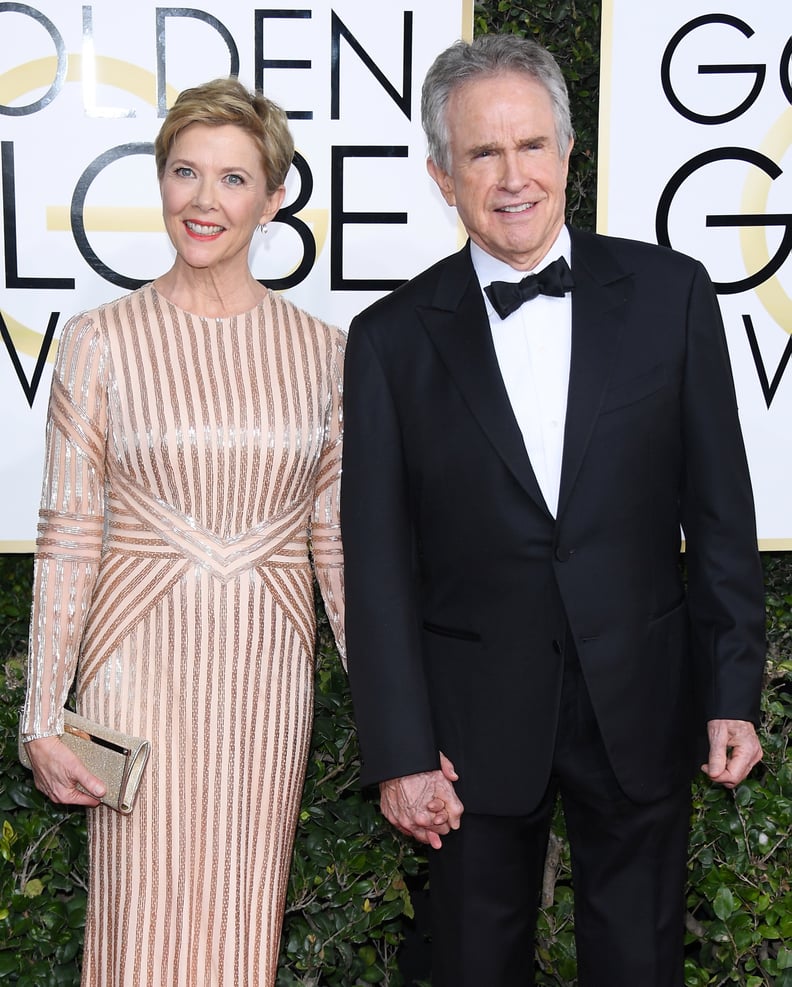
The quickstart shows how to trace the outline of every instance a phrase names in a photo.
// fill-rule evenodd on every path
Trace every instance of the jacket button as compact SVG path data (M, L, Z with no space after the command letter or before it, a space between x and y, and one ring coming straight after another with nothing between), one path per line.
M559 655L562 653L562 648L560 643L556 638L552 642L552 647L554 652Z
M561 562L567 562L575 553L575 548L568 548L561 546L556 547L555 555L556 559Z

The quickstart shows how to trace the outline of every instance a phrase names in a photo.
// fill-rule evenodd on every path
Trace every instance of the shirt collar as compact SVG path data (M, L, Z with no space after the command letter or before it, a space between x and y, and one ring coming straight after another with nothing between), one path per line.
M506 263L493 256L471 240L470 245L471 260L480 284L482 288L495 280L506 281L516 283L528 274L536 273L555 260L560 256L564 257L571 266L571 241L568 228L564 225L553 243L540 263L532 271L518 271Z

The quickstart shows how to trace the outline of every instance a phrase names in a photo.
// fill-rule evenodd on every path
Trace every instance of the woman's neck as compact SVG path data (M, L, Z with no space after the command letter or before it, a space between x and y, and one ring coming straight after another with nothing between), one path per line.
M225 275L213 269L193 269L177 261L171 269L153 283L161 295L183 310L209 318L225 317L247 311L255 307L266 296L266 290L252 275L247 267L241 272L235 272L233 276Z

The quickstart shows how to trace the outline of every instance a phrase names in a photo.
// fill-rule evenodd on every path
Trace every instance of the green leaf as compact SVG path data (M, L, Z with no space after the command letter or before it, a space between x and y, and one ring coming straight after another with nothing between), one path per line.
M40 896L44 890L44 885L42 881L36 878L34 878L26 882L22 892L26 898L35 898Z
M776 959L777 966L779 970L792 970L792 948L781 947L778 952Z
M713 909L715 913L721 920L726 921L735 911L737 907L734 896L730 888L725 886L721 885L716 893L713 905Z

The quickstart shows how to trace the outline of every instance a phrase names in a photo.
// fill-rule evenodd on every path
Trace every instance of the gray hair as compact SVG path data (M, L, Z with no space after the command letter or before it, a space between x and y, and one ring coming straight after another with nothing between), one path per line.
M462 85L477 78L490 77L512 72L526 75L544 87L552 103L559 153L564 156L574 135L572 125L566 83L555 59L546 49L533 40L510 35L484 35L470 42L458 41L439 55L430 68L423 83L421 104L422 122L428 143L429 156L444 172L449 172L451 167L447 114L448 103L453 92Z

